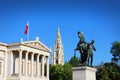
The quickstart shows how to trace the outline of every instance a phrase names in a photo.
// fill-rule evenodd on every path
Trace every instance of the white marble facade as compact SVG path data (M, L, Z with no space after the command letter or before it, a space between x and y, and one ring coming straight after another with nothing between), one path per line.
M40 42L38 38L36 40L32 41L22 41L18 43L10 44L0 43L0 80L49 80L49 57L51 50L44 45L44 44Z

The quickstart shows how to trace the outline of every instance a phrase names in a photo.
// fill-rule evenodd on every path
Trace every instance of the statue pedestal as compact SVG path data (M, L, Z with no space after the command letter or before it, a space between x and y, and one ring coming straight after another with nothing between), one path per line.
M94 68L89 67L85 66L80 66L82 67L73 67L72 70L72 80L96 80L96 69Z

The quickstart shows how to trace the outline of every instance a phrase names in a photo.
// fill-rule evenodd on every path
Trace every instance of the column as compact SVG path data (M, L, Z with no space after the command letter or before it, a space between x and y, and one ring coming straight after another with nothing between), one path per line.
M10 73L13 74L13 54L11 50L10 53L11 59L8 60L10 61L11 60L10 64L11 68Z
M25 74L27 77L28 73L28 52L26 52L25 57Z
M4 75L6 78L6 74L7 70L6 71L7 67L7 63L8 65L7 60L7 51L5 51L5 55L4 66Z
M44 79L44 56L42 56L42 76Z
M33 78L33 68L34 58L34 54L31 54L31 75Z
M19 74L21 77L21 72L22 60L22 51L20 49L19 54Z
M47 57L47 77L49 80L49 57Z
M39 53L37 56L37 76L38 78L40 74L39 67Z

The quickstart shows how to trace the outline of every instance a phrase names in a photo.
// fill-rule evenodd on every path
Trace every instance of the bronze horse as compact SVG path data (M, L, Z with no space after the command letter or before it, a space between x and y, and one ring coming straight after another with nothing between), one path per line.
M81 63L85 65L92 66L93 58L93 50L96 51L95 47L93 46L94 40L91 40L91 43L86 43L85 41L84 34L83 36L82 32L78 32L78 36L80 39L80 40L77 45L77 48L76 47L74 55L77 55L75 54L77 49L78 50L79 50L81 59Z
M78 42L77 47L75 50L75 52L76 54L76 50L79 50L81 59L81 63L84 64L86 64L86 62L88 58L88 52L87 45L89 44L85 43L79 44ZM75 54L74 54L74 55L75 55Z

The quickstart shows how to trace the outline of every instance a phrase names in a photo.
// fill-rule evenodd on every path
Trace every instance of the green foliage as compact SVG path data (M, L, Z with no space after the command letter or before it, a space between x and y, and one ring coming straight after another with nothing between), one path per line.
M120 80L120 65L118 63L120 60L120 42L116 41L112 43L112 48L111 46L110 52L112 55L113 56L111 60L112 62L101 64L103 65L96 66L98 67L97 70L97 75L96 73L97 80Z
M78 66L78 65L80 62L81 61L80 58L79 58L75 56L73 56L69 61L69 65L70 63L73 67Z
M72 80L72 69L71 71L72 67L70 64L66 64L64 65L50 65L50 80Z
M70 64L66 64L62 67L64 68L64 73L63 80L72 80L72 66Z
M98 67L97 71L97 75L95 76L97 76L97 80L120 80L120 66L113 62L109 62L111 63L106 63L102 66Z
M61 79L63 74L62 75L63 71L62 65L54 65L56 66L52 65L50 67L50 80L63 80Z
M116 41L112 43L112 46L110 51L113 57L112 60L113 61L117 63L118 63L119 60L120 62L120 42Z
M80 59L77 57L75 56L71 58L68 63L66 63L63 65L50 65L50 80L72 80L72 66L76 66L80 63Z

